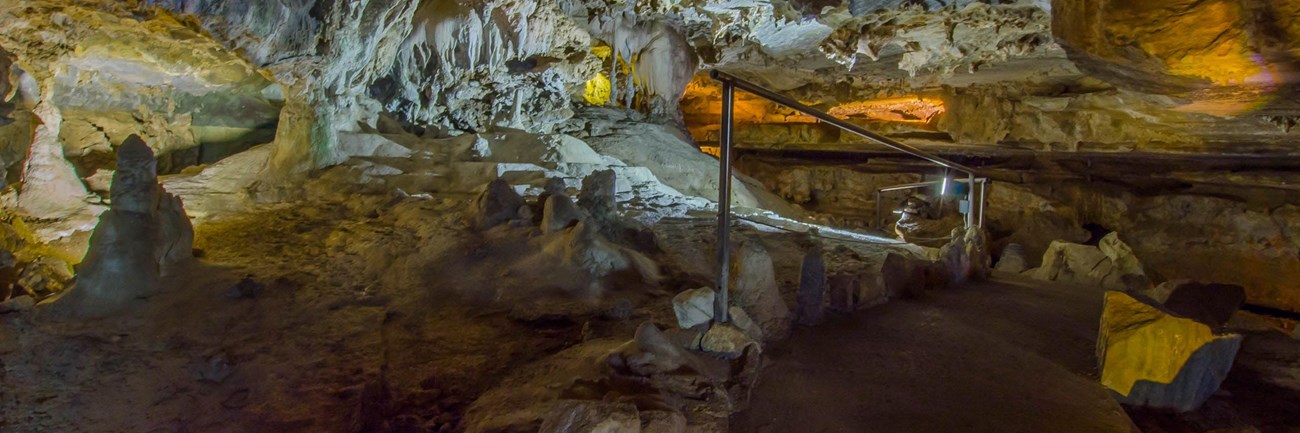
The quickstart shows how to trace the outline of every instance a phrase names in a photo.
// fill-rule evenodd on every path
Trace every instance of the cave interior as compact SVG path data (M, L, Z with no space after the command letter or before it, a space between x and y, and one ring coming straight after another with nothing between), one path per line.
M17 0L0 5L0 432L206 433L245 432L431 433L1006 432L1272 433L1300 429L1300 0Z

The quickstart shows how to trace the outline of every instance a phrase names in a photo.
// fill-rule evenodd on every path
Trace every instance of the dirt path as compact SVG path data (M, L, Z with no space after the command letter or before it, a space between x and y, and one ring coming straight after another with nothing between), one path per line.
M732 432L964 432L1055 432L1133 432L1132 423L1121 409L1095 381L1094 343L1101 306L1100 290L1058 286L1014 279L1004 279L933 293L923 300L898 301L817 327L799 330L786 344L770 351L771 360L752 399L751 408L732 417Z

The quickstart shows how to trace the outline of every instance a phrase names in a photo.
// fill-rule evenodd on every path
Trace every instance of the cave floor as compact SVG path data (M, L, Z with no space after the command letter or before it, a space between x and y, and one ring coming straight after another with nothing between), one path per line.
M823 326L798 330L786 343L775 347L748 409L732 418L732 431L763 432L1129 432L1134 428L1124 411L1095 380L1094 344L1102 298L1100 289L1045 284L1007 277L931 293L919 300L901 300L845 318L831 320Z
M1042 282L1009 275L997 275L994 279L947 290L929 291L923 299L899 300L847 317L834 318L819 327L798 329L790 339L768 351L770 358L748 409L732 416L732 432L794 432L1131 432L1160 433L1221 431L1262 432L1294 432L1300 423L1300 343L1275 332L1242 331L1246 337L1232 372L1216 395L1195 412L1179 414L1121 408L1096 381L1095 343L1103 291L1098 288Z

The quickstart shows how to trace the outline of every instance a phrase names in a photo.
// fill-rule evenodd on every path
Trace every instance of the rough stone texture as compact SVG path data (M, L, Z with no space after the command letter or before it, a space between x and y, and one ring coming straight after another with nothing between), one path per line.
M710 371L696 356L675 343L653 324L648 322L640 325L637 329L633 340L617 349L608 361L626 368L632 373L643 376L651 376L657 374L670 373L683 367L687 367L699 372L706 372Z
M1022 223L1012 214L1027 206L1040 209L1047 215L1071 221L1078 227L1083 222L1094 223L1119 233L1151 276L1167 279L1185 279L1242 285L1252 303L1292 311L1300 309L1300 292L1291 289L1291 282L1300 279L1300 244L1290 234L1300 226L1300 208L1293 204L1281 202L1266 208L1226 198L1192 194L1140 195L1132 192L1070 182L1046 187L1027 187L1002 183L990 195L989 218L998 220L998 225L1014 226Z
M1144 291L1150 287L1149 279L1142 273L1141 266L1131 254L1118 256L1124 264L1118 264L1098 247L1058 241L1052 243L1042 260L1043 265L1031 271L1034 278L1046 281L1057 281L1097 286L1113 290ZM1131 251L1124 247L1111 247L1111 251ZM1116 237L1109 242L1122 244Z
M858 288L859 284L857 275L853 274L833 274L828 279L828 289L827 291L828 303L827 307L834 311L843 312L850 312L854 307L854 298L859 290Z
M193 229L179 199L164 191L157 182L156 165L152 150L138 137L132 136L121 144L111 190L114 198L111 209L102 214L90 241L90 246L80 267L75 285L55 303L56 309L78 317L99 317L115 313L138 298L150 295L160 289L160 277L170 273L192 258Z
M952 230L951 240L937 251L937 260L944 269L948 284L958 284L971 280L980 280L987 277L990 266L991 259L988 253L985 237L983 230L977 228L971 229L956 228Z
M683 291L673 298L672 303L679 327L683 329L689 329L712 321L716 294L712 288L706 287Z
M779 340L788 335L791 325L790 311L782 297L777 285L771 257L760 243L753 241L746 241L733 251L730 273L731 283L731 300L735 305L745 310L762 330L763 335L772 340Z
M562 230L572 226L583 219L585 216L583 211L575 205L571 199L566 195L562 193L557 193L549 196L544 203L540 224L543 233L550 233Z
M487 229L508 221L516 217L519 207L523 206L524 200L520 197L506 180L498 178L489 183L475 201L476 212L475 217L475 226L481 229Z
M34 112L41 122L36 128L28 157L23 170L23 182L17 205L21 211L34 217L52 219L62 218L78 212L85 208L90 194L78 178L75 169L64 157L63 148L59 142L58 133L62 118L57 107L48 102L43 102L36 107Z
M730 323L726 324L713 324L704 334L701 341L701 349L706 352L721 356L728 359L733 359L741 357L748 347L758 344L742 330Z
M635 405L627 403L618 403L578 400L561 400L554 403L550 413L543 420L539 433L641 433L641 422Z
M1118 232L1112 232L1101 238L1097 246L1113 264L1114 271L1120 275L1126 291L1140 291L1150 287L1150 283L1141 264L1131 248L1119 239Z
M796 316L798 323L805 326L812 326L821 322L824 316L825 298L827 290L827 278L824 253L820 247L815 247L805 255L800 270L799 288L796 294L797 305Z
M1189 282L1176 286L1163 303L1164 308L1181 317L1186 317L1216 328L1224 325L1231 319L1233 315L1246 301L1245 290L1240 286L1223 284Z
M764 342L764 330L752 319L748 313L740 307L736 306L731 306L728 310L730 323L740 330L754 342L759 343Z
M687 426L687 420L681 413L674 411L665 411L658 410L654 411L640 411L639 416L643 424L640 430L641 433L685 433Z
M616 196L618 178L614 171L608 169L594 172L583 179L581 191L576 204L587 212L594 220L603 227L607 227L616 220Z
M1021 244L1015 243L1010 243L1003 247L1001 255L994 269L999 271L1018 274L1025 271L1029 268L1025 256L1025 249Z
M1113 392L1123 404L1175 410L1183 412L1195 410L1218 389L1232 367L1242 336L1234 334L1217 335L1208 326L1189 319L1174 316L1155 305L1121 292L1110 291L1106 293L1098 344L1098 357L1100 361L1101 383Z

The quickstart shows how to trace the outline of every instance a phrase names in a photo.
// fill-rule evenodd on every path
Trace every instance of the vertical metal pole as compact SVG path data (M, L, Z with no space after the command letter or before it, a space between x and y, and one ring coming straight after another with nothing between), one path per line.
M876 228L882 229L884 228L883 217L883 213L882 192L879 190L877 190L876 195L876 219L875 223Z
M720 154L717 242L717 295L715 299L715 323L728 323L729 291L729 275L730 255L729 234L731 186L731 158L733 118L734 84L728 81L722 81L722 113L719 148Z
M983 229L985 203L987 202L986 193L987 178L980 182L980 190L979 223L979 227Z
M967 198L968 206L967 204L966 227L969 228L974 224L975 206L975 179L973 173L968 173L968 194Z

